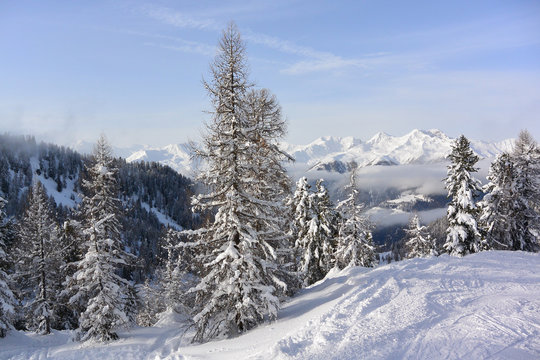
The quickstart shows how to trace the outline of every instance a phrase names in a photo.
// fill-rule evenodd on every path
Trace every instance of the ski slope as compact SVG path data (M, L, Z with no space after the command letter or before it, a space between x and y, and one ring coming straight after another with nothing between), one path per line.
M151 328L138 328L121 334L121 340L107 344L81 344L69 341L68 332L56 332L48 337L12 331L5 339L0 339L0 359L225 359L449 359L540 359L540 254L517 252L485 252L460 258L444 255L437 258L406 260L372 269L354 268L332 273L324 280L302 291L284 305L276 322L263 325L239 337L196 345L189 344L189 330L185 337L182 322L166 316L158 326Z

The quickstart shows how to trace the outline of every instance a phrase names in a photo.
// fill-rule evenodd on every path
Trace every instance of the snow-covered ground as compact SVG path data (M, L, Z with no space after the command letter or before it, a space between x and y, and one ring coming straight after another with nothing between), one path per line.
M467 359L540 359L540 254L516 252L486 252L459 258L444 255L437 258L408 260L379 267L375 269L353 268L331 274L324 280L304 290L284 305L276 322L265 324L237 338L215 341L199 345L191 345L179 323L164 321L160 327L134 329L121 334L121 340L107 344L82 344L70 342L68 332L57 332L46 337L12 331L5 339L0 339L0 359L186 359Z

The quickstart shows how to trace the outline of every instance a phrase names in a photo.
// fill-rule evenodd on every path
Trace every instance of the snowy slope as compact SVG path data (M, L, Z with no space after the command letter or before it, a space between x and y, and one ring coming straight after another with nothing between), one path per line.
M540 359L540 254L516 252L486 252L461 258L442 256L438 258L409 260L385 265L375 269L353 268L332 274L326 279L304 290L284 305L276 322L263 325L237 338L212 342L200 345L191 345L179 323L166 322L160 327L135 329L121 334L121 340L107 345L92 344L86 345L69 342L67 332L57 332L49 336L28 335L21 332L12 332L4 339L0 339L0 359L224 359L424 359Z
M43 174L37 174L36 170L39 169L39 162L36 157L32 157L30 160L31 169L35 180L39 180L45 188L48 196L52 196L56 203L72 209L81 201L80 195L74 190L76 179L67 179L66 182L67 187L60 192L57 191L57 185L55 181L51 178L45 178Z

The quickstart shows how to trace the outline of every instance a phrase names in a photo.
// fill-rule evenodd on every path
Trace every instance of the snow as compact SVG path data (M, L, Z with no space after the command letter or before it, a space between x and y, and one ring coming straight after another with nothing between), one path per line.
M77 204L81 201L80 195L74 190L75 184L76 179L66 179L66 183L67 187L60 192L57 191L57 183L53 179L49 178L45 178L43 174L37 175L35 170L39 169L39 162L36 157L32 157L30 160L32 171L34 175L34 179L36 179L40 181L46 190L48 196L52 196L57 204L61 204L69 208L75 208Z
M335 161L348 162L355 161L360 167L379 164L393 164L397 165L412 164L428 164L444 162L451 149L453 139L447 136L439 130L434 129L425 131L416 129L402 136L393 136L382 132L378 133L366 142L353 138L347 137L343 138L337 137L322 137L307 145L293 145L283 144L286 151L296 158L298 162L313 165L331 163ZM503 151L508 151L512 148L513 140L505 140L500 142L492 143L481 141L471 141L472 148L482 158L493 157Z
M418 194L402 194L399 199L388 200L387 202L391 204L395 204L410 203L415 203L419 201L430 202L432 201L432 199L424 195Z
M149 204L145 202L141 202L141 207L148 211L148 212L152 212L157 218L159 222L165 226L173 228L179 231L183 230L183 227L177 223L171 218L168 215L164 214L158 209L154 207L150 207L150 205Z
M302 291L283 306L275 322L263 325L237 338L193 345L189 341L184 324L169 314L159 327L139 328L119 333L121 340L107 344L82 344L69 341L70 333L64 331L45 336L13 331L4 339L0 339L0 359L7 359L184 359L419 359L475 359L479 358L502 359L540 359L540 254L491 251L458 258L445 255L437 258L413 259L384 265L374 269L360 268L349 268L339 272L334 270L323 280Z
M141 149L134 151L131 155L127 156L126 160L128 163L140 161L152 161L161 163L162 165L166 165L178 172L186 176L193 176L194 172L198 165L198 161L192 158L191 147L187 144L171 144L164 147L155 147L145 146Z

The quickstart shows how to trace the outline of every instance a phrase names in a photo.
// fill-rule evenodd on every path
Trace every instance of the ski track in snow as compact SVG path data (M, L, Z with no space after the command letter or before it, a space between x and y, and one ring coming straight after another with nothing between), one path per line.
M494 261L480 262L478 267L459 268L469 259L458 259L445 257L444 261L436 262L418 259L403 263L393 264L374 270L369 278L370 283L362 283L361 276L351 274L350 280L360 285L328 313L320 317L314 324L297 335L280 341L275 352L276 358L307 359L418 359L477 359L500 358L536 359L540 357L540 300L537 293L540 288L538 275L523 276L516 282L502 282L499 272L493 272ZM517 273L522 273L522 263L514 267ZM536 289L536 298L531 298L531 288ZM419 271L410 271L415 264Z
M173 360L196 359L433 359L540 359L540 254L516 252L485 252L460 258L444 255L438 258L406 260L372 269L353 268L331 274L324 280L304 290L285 304L280 312L278 321L263 325L239 337L196 345L189 344L189 336L183 337L183 329L166 323L163 327L139 328L121 334L121 340L108 344L82 344L69 341L69 333L62 331L46 337L12 331L6 339L0 339L0 359L169 359Z

